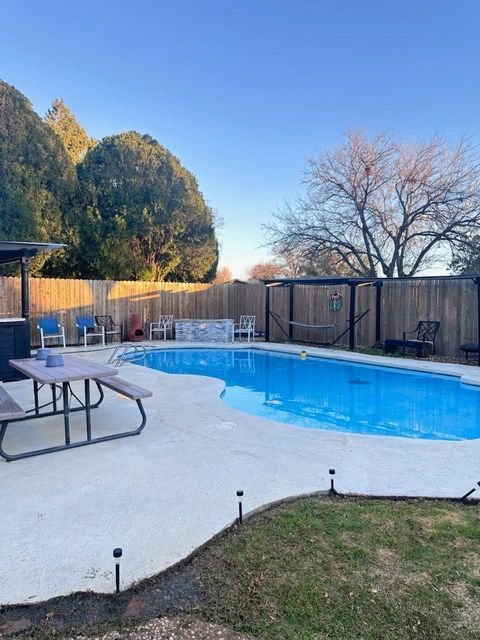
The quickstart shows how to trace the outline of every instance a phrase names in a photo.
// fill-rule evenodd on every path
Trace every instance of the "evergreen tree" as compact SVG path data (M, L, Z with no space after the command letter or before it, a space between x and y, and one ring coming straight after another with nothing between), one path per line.
M476 235L472 239L470 243L459 247L455 252L449 266L452 273L463 275L476 275L480 274L480 236Z
M26 97L12 86L0 80L0 238L4 240L45 241L65 241L68 212L76 184L75 168L58 137L44 121L35 113ZM48 272L60 257L47 254L36 259L34 269Z
M52 104L45 117L45 121L60 138L66 150L74 164L78 164L85 156L88 150L95 146L96 141L88 136L85 130L77 121L74 115L71 111L64 103L62 99L55 99Z
M194 176L181 165L177 158L150 136L129 132L105 138L93 149L88 152L83 162L78 167L79 190L76 205L76 215L78 239L74 263L76 276L110 279L206 281L214 279L218 258L218 249L212 212L205 202Z

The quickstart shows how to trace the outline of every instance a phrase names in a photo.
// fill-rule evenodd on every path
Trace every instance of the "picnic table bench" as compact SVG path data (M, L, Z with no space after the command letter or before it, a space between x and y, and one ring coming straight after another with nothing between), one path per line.
M151 391L135 385L116 376L114 377L110 377L96 378L95 381L98 385L106 387L119 393L131 399L136 401L138 407L142 417L142 422L138 428L124 435L137 435L142 431L146 423L146 415L142 403L142 399L150 397L154 394ZM121 433L116 437L123 437Z
M64 355L64 365L57 367L46 367L45 361L32 359L10 360L8 364L33 380L34 408L28 411L19 406L3 387L0 387L0 455L10 461L121 438L139 434L146 424L146 416L141 399L153 396L152 392L117 377L118 371L114 368L69 355ZM3 448L3 443L9 424L21 421L63 414L64 421L65 444L13 454L7 453ZM97 408L104 399L103 387L108 387L129 398L135 400L142 416L142 421L139 427L130 430L103 436L92 437L91 418L91 409ZM84 411L86 423L86 440L70 442L70 412ZM46 405L39 406L39 390L46 385L51 386L52 400ZM84 401L80 400L71 387L72 381L84 381ZM90 393L90 380L95 381L99 394L99 399L92 405ZM57 410L57 402L61 397L63 401L63 409ZM70 407L73 398L78 402L79 406ZM52 406L52 410L40 411L44 406ZM61 396L57 396L57 391L61 384Z
M153 394L151 391L138 386L116 376L111 378L96 378L95 382L99 383L104 386L116 391L129 398L135 400L151 397Z
M0 421L10 420L21 417L25 416L25 412L3 387L0 387Z

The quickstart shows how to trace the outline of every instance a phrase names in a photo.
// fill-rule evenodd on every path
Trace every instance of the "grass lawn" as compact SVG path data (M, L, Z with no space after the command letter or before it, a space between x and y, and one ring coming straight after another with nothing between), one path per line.
M198 611L206 618L264 639L287 640L360 639L379 640L420 638L454 640L480 639L480 518L478 508L438 502L408 502L336 500L313 498L278 507L250 521L208 551L211 566L217 568L202 577L207 598ZM199 557L202 566L205 558Z
M312 497L274 507L225 533L180 567L145 581L117 597L92 594L77 594L38 605L4 609L0 615L3 624L14 619L27 619L32 623L22 634L34 638L71 637L77 634L92 635L114 628L118 629L162 615L179 615L203 619L251 636L268 640L389 640L418 639L467 640L480 639L480 507L433 501L398 501ZM134 604L135 615L125 617Z

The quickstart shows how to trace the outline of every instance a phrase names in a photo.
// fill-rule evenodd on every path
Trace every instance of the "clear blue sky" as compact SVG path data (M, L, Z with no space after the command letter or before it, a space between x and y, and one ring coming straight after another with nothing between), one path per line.
M245 267L267 257L260 226L283 201L297 192L305 159L339 143L345 130L360 127L372 133L386 130L405 138L425 137L439 131L452 139L466 131L478 136L480 108L480 2L476 0L202 0L149 1L97 0L66 1L0 0L0 77L24 92L42 116L53 99L61 96L90 135L97 137L132 129L152 135L179 157L182 163L196 175L206 199L224 218L221 261L241 277Z

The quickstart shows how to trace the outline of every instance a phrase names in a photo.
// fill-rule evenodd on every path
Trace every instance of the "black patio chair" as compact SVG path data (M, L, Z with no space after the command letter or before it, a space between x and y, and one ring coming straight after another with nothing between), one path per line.
M115 324L111 315L95 315L95 322L99 327L101 326L105 327L105 334L106 342L113 342L114 336L118 336L120 342L122 341L121 334L121 325Z
M384 348L385 353L392 352L401 347L404 353L407 348L416 350L417 357L421 357L427 355L427 349L431 354L435 354L435 341L440 325L440 321L421 320L413 331L407 331L403 332L403 339L385 339ZM416 334L416 338L407 339L407 334Z

